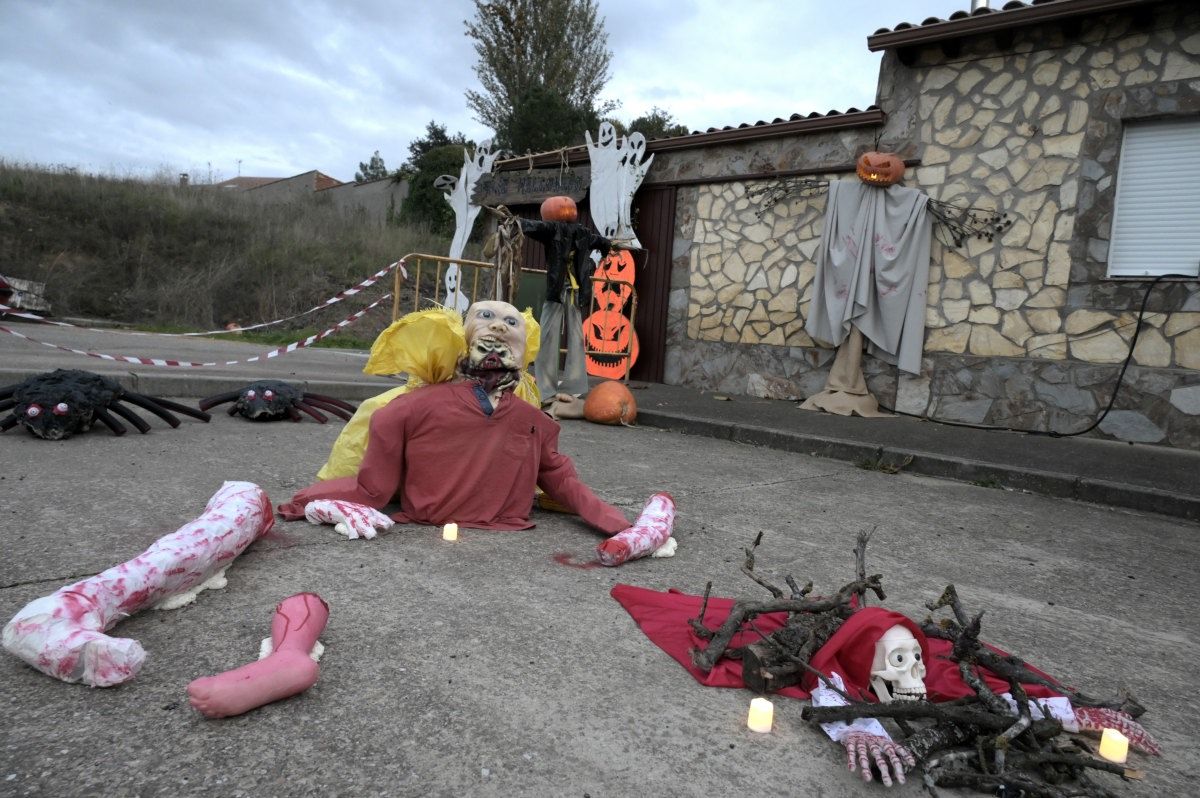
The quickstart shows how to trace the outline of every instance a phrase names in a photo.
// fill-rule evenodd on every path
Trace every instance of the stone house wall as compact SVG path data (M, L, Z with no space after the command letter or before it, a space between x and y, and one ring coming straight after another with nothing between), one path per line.
M995 241L972 240L959 250L935 242L932 254L922 372L911 376L868 356L863 362L869 385L883 404L932 418L1062 432L1086 429L1107 405L1134 332L1137 313L1149 281L1106 278L1106 259L1123 122L1138 119L1200 114L1200 10L1182 1L1084 19L1075 25L1051 24L1016 30L1002 47L992 35L974 36L955 49L926 44L904 65L895 51L884 54L877 101L888 117L884 126L658 153L646 182L675 182L678 189L665 381L721 391L785 398L809 396L822 388L833 353L804 334L826 195L790 198L765 211L753 191L768 181L737 176L804 169L823 179L851 179L854 156L867 149L890 149L912 162L903 183L939 199L1005 210L1015 223ZM1200 280L1161 281L1150 296L1145 322L1114 408L1093 435L1200 449Z

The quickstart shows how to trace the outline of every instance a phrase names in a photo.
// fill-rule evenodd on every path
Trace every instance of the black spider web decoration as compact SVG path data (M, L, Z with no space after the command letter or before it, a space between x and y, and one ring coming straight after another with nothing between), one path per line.
M1007 213L981 207L957 205L950 202L929 198L927 206L935 221L935 231L938 238L944 245L956 248L962 247L969 238L976 238L990 242L1013 225L1013 221Z
M783 200L790 197L810 197L823 193L828 189L829 181L810 178L787 178L774 181L765 185L756 186L747 190L747 197L752 201L762 203L755 215L759 220L776 205Z

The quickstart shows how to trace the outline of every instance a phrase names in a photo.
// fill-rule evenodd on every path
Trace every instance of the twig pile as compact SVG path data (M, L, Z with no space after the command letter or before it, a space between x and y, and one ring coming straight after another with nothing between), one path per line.
M754 552L762 538L761 532L746 552L742 572L773 595L768 601L736 601L727 620L715 631L702 624L712 582L707 585L699 617L688 621L697 635L710 642L704 650L692 649L693 664L707 672L723 657L742 659L745 686L762 694L798 683L809 670L849 702L846 706L805 707L801 717L813 723L849 721L862 717L891 718L901 729L900 741L913 753L929 793L936 795L936 788L968 787L992 794L1038 798L1073 798L1078 795L1105 798L1113 794L1089 778L1089 770L1101 770L1126 777L1134 775L1126 766L1096 759L1080 739L1066 735L1059 720L1033 719L1032 700L1021 685L1041 684L1068 698L1075 707L1099 707L1122 711L1135 718L1146 710L1130 696L1112 700L1098 699L1047 679L1014 656L1002 656L979 642L982 613L969 618L951 584L936 601L925 604L931 612L948 607L953 617L936 621L930 615L921 626L926 636L952 642L950 657L975 696L947 702L910 701L881 704L854 700L808 664L810 659L848 616L865 604L867 591L884 600L880 575L865 576L865 549L872 533L859 533L855 549L857 577L828 599L808 598L813 583L800 588L791 576L784 578L791 591L786 594L754 571ZM789 618L782 628L752 644L733 649L729 643L741 628L762 613L789 612ZM1007 683L1017 711L988 687L977 669L984 668Z

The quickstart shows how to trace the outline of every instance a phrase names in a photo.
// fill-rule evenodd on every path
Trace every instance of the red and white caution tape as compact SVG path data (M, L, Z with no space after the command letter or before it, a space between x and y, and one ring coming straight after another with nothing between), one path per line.
M177 333L158 333L105 329L106 332L113 332L130 335L155 335L165 337L195 337L246 331L268 327L299 318L330 306L373 285L398 267L406 280L408 276L404 261L400 260L391 264L372 275L357 285L342 291L320 304L298 314L271 321L248 326L199 332ZM9 315L49 325L71 327L82 329L95 329L46 319L38 315L22 312L0 303L0 316Z
M75 349L37 340L4 326L0 325L0 332L4 332L37 344L72 353L107 360L154 366L195 368L217 366L229 366L263 361L287 354L308 346L341 330L357 321L374 308L392 297L389 292L375 302L329 328L307 338L244 360L201 362L197 362L169 359L107 354Z

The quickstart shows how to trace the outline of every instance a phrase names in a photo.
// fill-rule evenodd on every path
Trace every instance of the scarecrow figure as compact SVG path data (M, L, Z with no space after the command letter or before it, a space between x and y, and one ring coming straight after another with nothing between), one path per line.
M591 277L596 267L590 253L608 254L612 247L611 242L577 221L578 214L574 201L567 197L553 197L542 203L542 221L521 220L521 229L524 235L542 244L545 254L547 273L547 291L540 318L541 338L535 373L543 404L566 403L587 393L588 387L582 326L582 310L590 308L592 297ZM559 375L560 342L564 316L567 330L567 354L561 381Z

